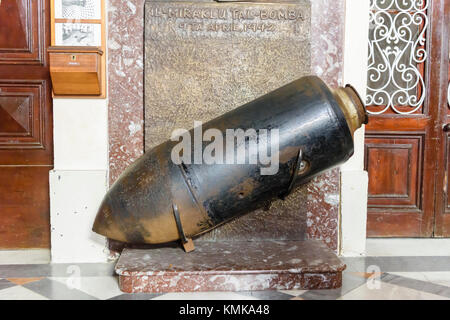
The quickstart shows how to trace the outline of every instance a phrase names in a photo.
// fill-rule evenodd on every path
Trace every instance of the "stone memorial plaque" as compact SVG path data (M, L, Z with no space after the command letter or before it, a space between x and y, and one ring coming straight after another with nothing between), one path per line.
M196 2L147 1L145 7L145 148L148 150L170 138L172 131L176 129L191 129L194 125L194 120L206 122L218 116L301 77L311 73L310 45L311 9L310 1L299 0L290 3L221 2L206 1ZM205 235L201 239L254 240L268 239L283 240L304 240L306 225L306 190L300 188L284 201L275 201L269 211L259 210L239 218Z

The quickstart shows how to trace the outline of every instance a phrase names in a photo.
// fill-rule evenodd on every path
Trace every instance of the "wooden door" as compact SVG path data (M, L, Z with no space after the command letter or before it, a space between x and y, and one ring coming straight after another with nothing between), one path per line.
M49 199L49 172L53 163L52 140L52 110L48 61L46 50L50 42L50 29L49 0L1 0L0 5L0 249L13 248L50 248Z
M444 18L444 7L447 0L410 0L404 1L386 0L372 0L369 42L368 107L370 114L369 124L366 128L365 167L369 174L368 220L367 233L369 237L430 237L434 234L436 202L437 173L442 134L442 66L444 54L442 40L445 27Z
M442 133L439 151L436 194L436 214L435 237L450 237L450 196L449 191L450 183L448 175L450 167L450 61L450 1L446 0L445 19L443 22L445 26L442 35L442 58L441 77L443 80L440 85L441 117L441 123Z

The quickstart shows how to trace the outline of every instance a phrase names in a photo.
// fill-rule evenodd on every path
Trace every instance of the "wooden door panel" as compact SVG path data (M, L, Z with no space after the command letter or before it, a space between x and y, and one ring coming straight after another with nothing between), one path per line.
M366 131L365 166L369 176L369 186L367 232L369 237L433 237L435 209L436 168L441 133L437 129L440 124L440 87L441 75L440 68L442 63L441 36L443 28L443 10L446 0L425 0L395 1L373 0L371 3L369 41L369 59L367 101L370 116Z
M450 194L449 190L450 186L449 176L450 164L450 133L444 133L444 142L442 143L443 157L443 161L438 163L438 167L439 169L437 173L438 180L436 194L437 198L436 202L436 220L435 233L436 237L450 237ZM450 123L450 117L445 116L447 123Z
M50 233L49 172L53 164L53 144L51 86L45 49L50 45L50 0L0 0L0 182L0 249L25 248L50 248Z
M450 182L448 176L449 171L450 167L450 135L446 133L445 148L445 157L444 162L446 166L444 174L444 186L442 194L443 201L443 205L439 212L437 212L436 227L436 236L441 237L450 237L450 193L449 195ZM446 120L449 121L450 119Z
M50 245L49 210L48 205L49 199L49 191L48 176L51 166L44 166L40 167L30 166L18 166L4 167L0 166L0 204L0 247L4 249L27 248L48 248Z
M421 190L423 173L422 171L423 155L423 147L424 135L404 135L398 133L381 135L377 134L368 134L366 137L365 169L371 178L369 181L369 195L368 204L369 208L394 211L409 211L416 214L421 211L420 199L422 194Z
M436 204L436 218L435 235L438 237L450 237L450 197L449 193L450 183L449 179L450 159L450 133L442 130L442 140L439 157L437 165L438 170L437 173ZM439 129L450 123L450 1L447 1L445 9L444 31L442 34L442 59L441 66L443 80L440 85L440 95L441 115L442 123Z
M46 132L45 123L50 119L46 119L46 87L47 85L45 81L15 81L14 83L0 82L0 149L6 152L0 152L0 164L48 164L48 155L45 149L49 147L47 137L50 133ZM22 149L27 149L31 151L24 156ZM18 153L20 153L20 160L18 161Z
M424 235L421 231L423 223L423 219L421 215L401 212L393 212L389 214L385 214L371 213L368 217L367 223L369 227L367 230L367 237L377 238L382 237L390 238L391 237L402 237L406 238L417 237L424 237ZM426 234L426 237L431 237L431 234Z
M44 15L43 1L37 0L2 0L0 3L0 64L43 64L44 54L45 34L41 24L46 21Z
M443 188L444 196L444 203L443 214L448 215L450 215L450 194L449 192L450 182L448 178L448 174L450 167L450 135L448 134L447 134L445 142L445 165L446 163L444 182L444 190Z
M366 134L365 158L365 169L369 174L368 207L368 237L386 237L423 236L423 230L424 210L422 202L423 196L423 188L424 134L401 132L378 133L370 133Z

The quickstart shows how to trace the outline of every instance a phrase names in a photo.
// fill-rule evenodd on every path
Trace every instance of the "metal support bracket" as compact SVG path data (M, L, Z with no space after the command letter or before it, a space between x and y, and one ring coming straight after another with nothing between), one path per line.
M288 187L286 191L282 193L279 197L283 200L291 193L293 188L295 184L295 182L300 172L304 172L306 168L302 168L302 166L306 166L306 162L303 161L303 152L301 148L299 148L299 149L294 166L294 170Z
M182 225L180 216L177 205L174 202L172 206L173 208L173 212L175 220L180 237L184 250L188 253L195 250L195 247L192 239L191 238L187 238L184 232Z

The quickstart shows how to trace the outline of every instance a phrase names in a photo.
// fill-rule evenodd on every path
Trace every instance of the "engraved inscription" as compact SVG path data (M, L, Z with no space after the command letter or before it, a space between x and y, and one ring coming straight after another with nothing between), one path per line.
M234 20L253 20L257 18L261 20L300 20L304 21L302 10L292 9L255 9L251 10L247 9L231 8L227 9L215 8L197 8L191 9L189 8L159 7L150 8L149 13L151 17L181 18L188 19L217 19L226 20L230 18Z
M156 39L163 33L167 36L167 32L179 37L194 36L223 37L230 33L237 34L256 33L262 36L276 33L297 36L309 33L309 12L309 8L291 4L266 4L262 5L246 3L223 4L177 3L170 3L150 2L146 12L148 21L152 21L147 27L149 37Z

